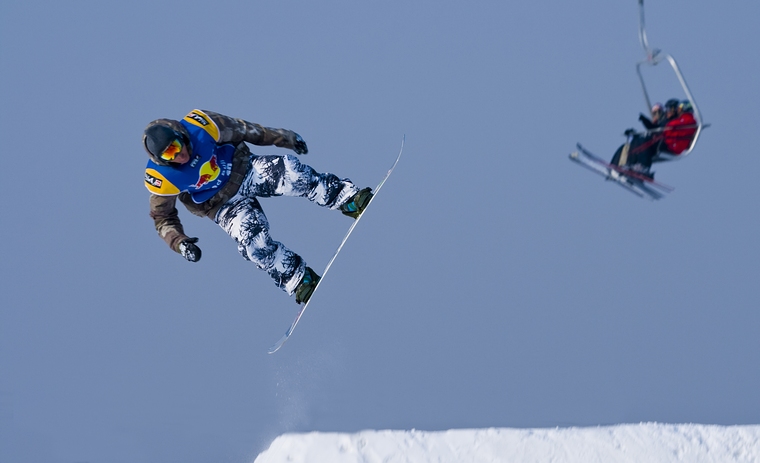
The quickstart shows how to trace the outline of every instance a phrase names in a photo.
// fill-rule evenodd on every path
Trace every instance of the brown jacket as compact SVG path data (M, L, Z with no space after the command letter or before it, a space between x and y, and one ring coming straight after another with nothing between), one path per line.
M188 238L179 219L176 204L177 197L191 213L213 219L221 206L236 194L250 166L250 158L253 156L245 142L261 146L272 145L289 149L293 149L297 134L291 130L269 128L240 119L230 117L206 110L196 111L207 115L219 128L219 144L231 143L236 145L231 176L227 183L211 198L200 204L195 204L186 191L176 196L161 196L150 193L150 215L153 219L158 233L175 252L179 252L179 243ZM148 127L160 123L168 125L178 131L186 133L185 127L176 120L160 119L150 123Z

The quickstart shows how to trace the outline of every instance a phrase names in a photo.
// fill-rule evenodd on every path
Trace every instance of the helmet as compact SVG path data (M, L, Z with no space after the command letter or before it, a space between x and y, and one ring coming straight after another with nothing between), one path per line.
M651 113L654 114L658 113L662 113L664 109L662 104L660 103L656 103L652 106L651 111Z
M682 112L693 112L693 108L691 103L687 100L683 100L679 105L678 109Z
M187 146L187 137L180 131L171 126L175 125L180 127L182 125L175 121L164 119L152 122L144 131L143 140L143 144L151 159L155 163L161 165L171 165L161 157L162 152L175 140L180 140Z
M676 99L669 99L665 104L665 109L668 110L673 109L673 110L677 109L680 103L680 101Z

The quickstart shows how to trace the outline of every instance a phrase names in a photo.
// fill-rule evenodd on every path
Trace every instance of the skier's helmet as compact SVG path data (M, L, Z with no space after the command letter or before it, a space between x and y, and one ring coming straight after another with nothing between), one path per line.
M668 110L675 110L679 107L680 101L676 99L669 99L665 104L665 109Z
M687 100L685 100L680 103L678 108L680 112L685 113L689 113L693 112L693 108L691 103Z
M180 144L178 149L181 149L181 145L186 143L186 138L182 133L178 132L167 124L161 123L157 123L149 126L145 131L143 138L143 144L153 162L160 165L169 165L169 162L161 156L168 148L177 142Z

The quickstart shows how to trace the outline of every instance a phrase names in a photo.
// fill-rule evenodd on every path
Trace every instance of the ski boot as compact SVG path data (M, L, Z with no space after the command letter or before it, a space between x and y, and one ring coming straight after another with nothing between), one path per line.
M298 304L304 304L308 301L315 289L320 279L320 277L311 268L307 266L303 277L295 291L295 299Z
M361 190L357 193L346 203L340 206L340 209L343 214L355 219L359 217L369 203L373 195L372 193L372 189L368 187Z
M654 173L649 166L640 163L632 164L629 169L634 172L636 172L654 181Z

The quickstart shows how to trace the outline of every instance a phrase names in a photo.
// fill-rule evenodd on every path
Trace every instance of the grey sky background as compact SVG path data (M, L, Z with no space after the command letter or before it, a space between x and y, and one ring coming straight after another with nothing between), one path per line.
M0 239L0 460L10 462L247 462L283 432L578 426L648 421L754 425L760 422L759 250L757 125L760 3L748 1L648 0L647 24L650 43L677 58L709 127L689 158L656 168L658 179L677 188L666 200L651 204L567 161L578 140L601 157L610 157L645 107L634 67L644 56L638 42L637 1L451 2L326 2L184 2L5 1L0 4L0 126L6 199ZM232 240L215 224L180 211L188 234L199 237L204 259L192 265L168 249L153 229L142 179L146 158L139 139L147 122L160 117L180 118L196 107L300 132L311 150L301 161L373 187L391 164L405 133L406 147L401 163L341 254L291 341L273 357L265 352L289 325L297 306L261 271L240 257ZM321 272L351 220L296 197L262 200L275 236ZM674 77L668 67L650 69L653 100L671 98ZM287 153L274 147L254 148L258 154Z

